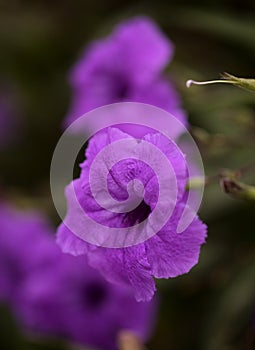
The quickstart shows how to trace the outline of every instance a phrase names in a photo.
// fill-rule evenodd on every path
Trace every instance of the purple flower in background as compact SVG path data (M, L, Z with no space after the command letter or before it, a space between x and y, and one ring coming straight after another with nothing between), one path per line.
M26 212L20 211L4 204L0 204L0 300L13 302L15 300L19 289L33 269L39 274L41 270L52 264L57 260L60 253L54 243L54 236L48 234L53 232L52 228L44 217L40 214L36 212Z
M201 245L205 242L206 228L195 214L190 225L181 233L177 233L177 226L185 205L185 188L188 178L185 160L183 155L174 143L161 134L148 134L141 140L136 140L132 137L115 128L109 128L91 138L86 154L86 159L81 166L81 176L67 187L68 210L66 219L58 228L57 241L64 251L76 255L86 255L90 265L100 271L108 281L122 285L131 286L138 301L150 300L155 292L155 283L153 277L160 278L174 277L188 272L198 261ZM104 237L105 227L120 228L119 234L121 237L121 229L145 222L141 230L137 232L138 236L145 236L150 227L156 226L162 219L170 206L173 206L173 212L159 231L148 239L144 239L141 243L123 247L113 248L94 245L84 240L95 232L90 232L90 222L86 218L90 218L101 225L96 235ZM135 156L118 162L110 169L108 163L119 153L120 145L116 147L115 151L109 151L98 164L97 168L93 171L92 178L95 183L96 191L92 193L90 173L93 162L103 149L107 149L108 145L116 143L121 140L133 142L131 149ZM139 179L144 185L143 199L135 209L130 210L121 204L128 198L127 185L135 179ZM117 206L123 206L120 212L113 212L111 203L106 201L108 207L99 206L98 199L105 196L105 190L103 186L104 168L109 169L107 181L108 191L117 202ZM157 175L143 160L149 157L158 167L163 169L163 178L161 178L161 190L163 194L160 214L154 219L153 214L158 205L159 194L159 185ZM149 149L149 145L156 146L170 163L174 171L174 175L169 174L162 160ZM164 197L164 191L175 186L175 181L177 186L177 194L175 199L168 195ZM75 203L75 196L86 215L84 220ZM74 186L74 192L70 191L70 186ZM139 185L134 189L139 192ZM80 227L83 221L84 226Z
M87 265L84 259L80 257L73 257L65 254L52 269L45 270L44 274L34 274L28 279L20 297L18 314L20 318L29 330L60 336L73 342L107 350L117 349L117 338L120 330L129 330L133 332L143 341L148 340L154 320L156 307L155 302L141 303L136 302L130 289L109 283L96 271Z
M118 333L122 330L132 330L143 342L148 338L152 327L156 309L156 303L137 303L133 297L132 291L128 288L110 284L100 276L98 272L89 267L82 258L63 254L56 244L52 229L45 218L37 212L22 212L1 203L0 210L0 301L9 304L16 318L24 330L42 336L60 337L69 341L109 350L116 349L116 341Z
M186 124L186 119L184 111L180 108L180 98L170 82L166 78L162 76L162 72L169 63L173 54L173 45L150 18L144 17L137 17L128 20L122 23L115 28L111 35L104 39L96 41L89 46L84 52L81 57L72 70L70 76L70 82L72 90L72 99L70 109L67 117L65 121L65 125L69 125L76 119L94 108L113 103L126 101L147 103L166 110L171 113L183 123ZM122 130L136 136L136 128L127 128L123 125ZM183 130L175 129L175 135L178 136Z

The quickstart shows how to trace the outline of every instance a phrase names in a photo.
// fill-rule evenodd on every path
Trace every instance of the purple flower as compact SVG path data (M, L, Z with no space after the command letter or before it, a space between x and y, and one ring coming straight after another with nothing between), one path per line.
M37 335L60 337L69 341L101 348L108 350L116 349L116 341L118 333L122 330L131 330L144 341L148 339L152 327L156 309L156 303L138 303L133 299L132 291L128 288L109 284L98 272L87 265L83 258L66 255L61 252L54 239L53 230L43 216L35 212L22 212L1 203L0 213L0 301L9 304L16 318L24 330Z
M80 257L75 257L64 255L52 269L45 270L44 274L33 274L27 281L20 296L18 315L29 330L63 337L73 342L107 350L117 349L116 344L118 335L121 330L129 330L135 333L142 341L146 341L151 331L155 314L155 302L141 303L136 302L130 289L108 283L99 273L87 265L84 259Z
M185 188L188 177L184 156L174 143L161 134L148 134L141 140L137 140L115 128L109 128L94 136L90 141L86 154L86 159L81 166L81 176L67 187L68 212L66 218L58 230L57 241L64 251L76 255L86 255L90 265L100 271L108 281L122 285L131 286L138 301L150 300L155 292L155 285L154 278L165 278L174 277L188 272L198 261L201 245L205 242L206 228L195 214L190 225L181 233L177 233L177 227L185 206ZM131 210L129 205L127 188L135 179L140 181L145 189L133 182L133 194L142 199L137 207ZM116 237L118 245L112 248L104 244L106 228L117 228L118 233ZM124 140L130 152L129 158L115 162L122 147L117 143ZM131 234L128 230L122 238L123 228L134 227L134 236L138 241L125 245ZM145 158L162 170L160 178L146 162ZM108 198L104 186L105 168L108 172L107 179L107 189L110 195L114 200L113 204ZM117 145L115 150L106 151L98 162L94 165L97 158L110 144ZM165 162L170 163L174 171L169 173ZM103 246L92 242L96 235L97 240L103 242ZM152 147L156 147L161 152L162 156L154 152ZM153 229L162 222L163 224L154 233ZM160 205L160 210L155 217L154 213ZM96 222L96 231L90 222ZM168 211L170 207L173 211L171 216ZM136 230L137 224L141 224L140 228ZM99 204L100 200L104 202L103 206ZM79 210L78 204L82 208L83 212ZM91 181L94 185L92 192ZM115 164L111 166L112 159Z
M34 270L39 274L41 270L54 263L60 253L54 243L54 235L49 236L49 232L53 233L53 230L45 218L40 214L36 212L25 212L17 210L4 204L0 204L0 300L12 302L16 299L19 288L24 282L29 274Z
M118 25L110 36L104 39L93 42L84 52L81 57L72 70L70 76L70 81L72 92L72 99L70 109L67 117L65 121L65 125L69 125L76 119L94 108L113 103L126 101L148 103L166 110L171 113L183 123L186 124L186 116L180 106L180 99L177 93L168 79L162 76L162 72L169 63L173 54L173 45L152 20L145 17L137 17L128 20ZM131 128L127 129L123 124L122 130L130 133L135 136L136 128ZM177 136L184 130L176 128L175 135Z

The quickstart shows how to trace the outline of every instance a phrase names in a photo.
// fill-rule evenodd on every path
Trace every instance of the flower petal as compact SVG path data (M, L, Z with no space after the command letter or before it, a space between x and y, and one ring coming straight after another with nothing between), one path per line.
M198 262L201 245L205 243L206 233L206 226L195 216L193 221L185 231L177 234L176 229L178 221L178 217L168 223L160 232L145 243L149 263L150 263L153 275L157 278L164 278L175 277L182 274L188 273L194 265L195 266Z

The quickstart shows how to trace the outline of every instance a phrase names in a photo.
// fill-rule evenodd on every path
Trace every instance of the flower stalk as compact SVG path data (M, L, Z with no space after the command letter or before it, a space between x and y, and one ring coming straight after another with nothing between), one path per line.
M255 186L248 185L238 180L239 174L229 171L224 171L220 176L220 183L222 188L224 192L228 194L234 198L246 200L255 200Z
M191 177L188 181L186 185L186 190L195 190L203 188L203 187L205 184L205 178L201 176L193 176L195 177Z
M231 84L249 91L255 92L255 79L253 79L239 78L235 76L228 73L224 73L221 75L221 79L215 80L205 81L201 81L189 80L185 83L188 89L191 85L206 85L218 83L224 83Z

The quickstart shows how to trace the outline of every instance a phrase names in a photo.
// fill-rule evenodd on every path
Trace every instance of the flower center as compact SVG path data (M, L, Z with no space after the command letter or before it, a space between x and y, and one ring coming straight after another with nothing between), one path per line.
M101 284L97 282L93 282L85 286L84 295L84 296L86 303L87 304L92 308L97 308L101 306L104 302L107 296L107 291L105 287Z
M121 81L120 81L118 85L117 96L119 100L125 100L127 98L129 89L128 85L125 82Z
M123 220L123 223L128 226L133 226L142 222L146 219L147 219L151 212L151 210L150 206L146 204L144 200L135 208L135 209L126 214Z

